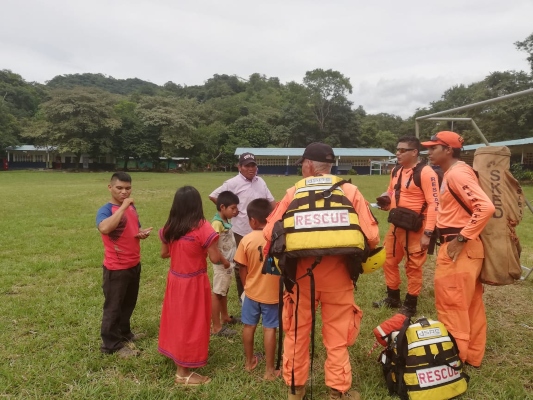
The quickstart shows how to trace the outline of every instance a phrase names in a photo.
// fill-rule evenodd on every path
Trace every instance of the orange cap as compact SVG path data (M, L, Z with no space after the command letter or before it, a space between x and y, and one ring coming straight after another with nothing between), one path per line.
M429 141L420 143L422 146L426 147L438 145L443 145L448 147L462 149L464 140L461 136L454 132L448 131L441 131L432 136Z

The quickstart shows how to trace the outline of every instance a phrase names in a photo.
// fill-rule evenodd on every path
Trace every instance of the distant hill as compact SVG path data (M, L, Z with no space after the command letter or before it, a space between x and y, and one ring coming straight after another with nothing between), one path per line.
M99 88L116 94L127 95L134 93L138 93L148 95L153 95L158 93L161 88L156 84L136 78L118 79L99 73L85 73L81 74L74 74L58 75L45 84L51 88L71 88L76 86L93 87Z

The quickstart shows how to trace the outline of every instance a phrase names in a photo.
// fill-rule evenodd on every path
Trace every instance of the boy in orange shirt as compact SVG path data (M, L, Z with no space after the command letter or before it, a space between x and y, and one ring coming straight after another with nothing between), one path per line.
M270 201L266 199L255 199L248 205L247 210L250 225L253 231L243 237L238 246L234 261L239 264L240 277L244 287L244 295L241 320L244 325L243 332L243 342L245 354L245 368L248 372L255 369L261 356L253 351L255 331L260 318L262 318L266 364L264 379L273 380L279 375L279 371L275 371L276 331L279 325L278 310L279 294L279 276L262 273L263 261L263 251L266 241L263 235L263 229L266 224L266 219L271 211Z

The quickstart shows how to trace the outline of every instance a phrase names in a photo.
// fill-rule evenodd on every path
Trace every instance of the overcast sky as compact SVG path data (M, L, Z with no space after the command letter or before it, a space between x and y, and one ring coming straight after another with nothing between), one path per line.
M386 112L408 117L417 109L439 99L443 92L455 84L466 84L482 79L491 72L509 70L529 70L526 54L515 49L514 42L523 40L533 32L533 0L435 0L431 1L289 0L210 0L1 0L0 69L10 69L28 81L44 82L58 75L90 72L101 73L122 79L135 77L161 85L169 81L189 85L201 84L214 74L233 74L246 78L255 72L280 78L282 82L294 81L301 82L305 72L317 68L338 70L350 79L354 89L350 99L370 113Z

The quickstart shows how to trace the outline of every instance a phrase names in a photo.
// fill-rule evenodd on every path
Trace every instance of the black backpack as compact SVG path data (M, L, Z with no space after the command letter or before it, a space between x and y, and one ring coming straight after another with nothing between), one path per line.
M413 182L417 187L421 188L421 172L424 167L428 165L423 162L419 162L413 169ZM438 184L440 189L443 178L443 170L439 167L434 167L428 166L436 172L438 179ZM392 177L395 178L398 172L402 167L401 165L396 165L392 171Z

